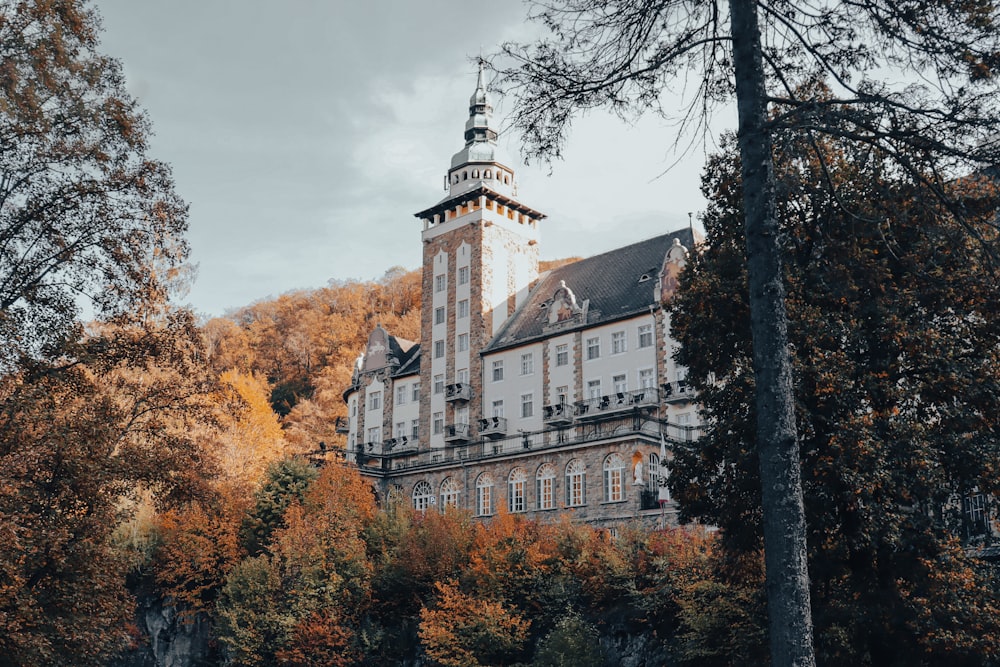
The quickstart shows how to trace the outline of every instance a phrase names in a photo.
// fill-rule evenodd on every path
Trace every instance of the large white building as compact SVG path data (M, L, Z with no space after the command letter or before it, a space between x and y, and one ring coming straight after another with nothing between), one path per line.
M611 526L637 517L660 521L673 515L673 506L660 484L660 462L672 441L694 437L698 414L682 368L674 366L668 314L662 308L677 287L677 276L694 241L691 229L678 230L538 274L539 229L545 216L519 201L513 169L498 156L490 102L480 73L464 132L465 146L451 158L445 199L415 215L423 222L422 326L420 343L398 339L379 326L371 334L345 395L349 418L339 429L347 435L348 457L386 493L403 493L419 509L452 505L489 517L501 507L542 517L564 510L576 519Z

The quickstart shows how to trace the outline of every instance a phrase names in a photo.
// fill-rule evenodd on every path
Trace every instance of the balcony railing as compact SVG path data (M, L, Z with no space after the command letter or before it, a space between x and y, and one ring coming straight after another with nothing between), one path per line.
M478 423L480 434L491 439L503 438L507 433L507 420L503 417L490 417L481 419Z
M543 406L543 423L550 425L564 425L572 423L574 416L574 407L566 403L559 403L557 404Z
M457 402L461 401L466 402L470 401L472 396L471 386L467 383L455 383L446 385L445 390L445 400L448 402Z
M388 452L416 449L417 445L417 440L408 436L400 436L395 438L390 438L383 441L383 451Z
M683 381L665 383L661 386L662 390L661 395L665 403L687 402L694 401L696 392L687 382Z
M468 424L460 423L450 424L445 426L444 438L445 442L452 443L468 442L470 438L470 429Z
M617 392L586 400L575 402L576 416L580 420L599 419L611 413L629 411L636 408L655 407L658 402L658 390L651 387L628 392Z
M630 415L612 416L603 422L593 421L571 428L552 428L536 432L527 432L506 436L498 436L494 439L484 438L460 444L450 444L442 448L405 453L398 450L367 461L362 467L371 470L398 470L523 454L526 450L543 451L602 440L636 437L646 440L650 445L659 446L661 432L670 444L696 439L700 436L701 428L668 423L642 417L637 421Z
M337 417L335 421L335 432L339 434L346 434L350 432L349 425L349 421L347 417Z

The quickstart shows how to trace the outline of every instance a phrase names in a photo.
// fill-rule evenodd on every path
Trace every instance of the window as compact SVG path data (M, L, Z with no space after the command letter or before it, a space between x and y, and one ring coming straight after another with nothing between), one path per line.
M440 492L441 502L440 506L442 510L447 507L452 507L456 508L459 506L460 488L458 483L453 477L448 477L441 483Z
M431 485L427 482L423 480L415 483L412 494L413 506L416 511L426 511L435 501L434 493Z
M460 267L458 270L458 285L466 285L469 281L469 267Z
M368 443L377 443L382 441L381 433L381 427L372 427L368 429Z
M356 399L352 399L350 405L350 416L353 416L352 417L357 415L357 404Z
M493 501L492 494L494 482L492 476L488 473L483 473L477 478L476 485L477 498L476 507L476 514L479 516L490 516L492 513Z
M457 351L462 352L468 350L469 346L469 334L464 333L458 335L457 340Z
M563 404L567 403L568 397L568 386L560 386L556 388L556 404Z
M596 399L601 397L601 380L592 380L588 381L587 386L587 397L590 399Z
M496 400L492 402L492 417L504 417L504 404L503 400Z
M623 457L617 453L613 453L606 458L603 465L604 479L604 500L607 502L619 502L625 500L624 485L624 478L626 465Z
M396 405L401 405L406 403L407 395L406 387L402 385L398 385L396 388L396 396L395 401Z
M469 301L466 299L458 301L457 316L460 319L469 317Z
M533 353L527 353L521 355L521 375L529 375L533 374Z
M661 461L659 455L655 453L649 453L649 468L648 477L650 490L658 490L658 496L660 500L670 500L670 494L667 485L667 470L666 463Z
M585 504L586 492L585 488L586 480L585 466L582 461L578 459L574 459L566 466L566 497L568 506L579 506Z
M647 324L638 326L638 344L639 348L645 348L653 345L652 324Z
M420 398L420 383L418 382L412 385L411 398L412 402L419 402Z
M446 277L444 274L440 274L435 277L435 285L434 292L441 292L445 290L446 286Z
M521 418L529 418L533 416L533 394L530 393L521 395Z
M600 357L600 341L599 337L593 337L586 340L587 359L590 360L596 359Z
M445 307L439 307L435 309L434 324L438 325L445 323Z
M511 513L522 512L526 511L525 494L527 476L526 471L519 467L512 470L508 478L508 508Z
M691 424L691 412L677 414L677 422L681 429L681 435L683 439L689 441L693 439L693 430Z
M377 410L381 409L381 392L377 391L368 394L368 399L369 403L368 408L370 410Z
M460 369L456 371L455 379L457 383L466 384L469 382L469 373L468 369Z
M639 384L642 389L647 389L656 387L654 369L639 369Z
M498 382L504 380L504 373L503 360L496 360L492 362L492 378L493 382Z
M568 364L568 345L566 344L556 345L556 366L564 366Z
M433 415L433 434L437 435L443 432L444 419L443 418L443 412L435 412Z
M445 350L445 345L443 340L438 340L434 342L434 358L443 358Z
M626 331L620 331L618 332L613 332L611 336L612 348L612 354L620 354L627 351L626 338Z
M443 393L444 389L444 374L433 375L433 394L439 394Z
M986 502L984 494L977 491L963 497L963 509L968 518L970 525L970 531L974 534L984 533L986 529Z
M404 437L406 434L406 422L397 422L395 426L394 437L398 439Z
M419 439L419 419L413 419L411 422L411 438L415 440Z
M537 508L541 510L555 509L555 487L556 469L551 463L547 463L540 466L536 474L536 496Z
M613 385L615 393L624 393L628 391L627 386L627 376L624 374L613 376Z

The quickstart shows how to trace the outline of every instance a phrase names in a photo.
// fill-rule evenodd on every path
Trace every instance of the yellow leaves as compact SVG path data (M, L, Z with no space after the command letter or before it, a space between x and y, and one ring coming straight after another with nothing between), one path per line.
M219 427L211 436L211 445L220 465L223 474L230 480L238 481L251 487L260 483L263 473L271 463L283 457L286 452L286 444L280 424L269 403L270 392L266 383L261 377L231 370L223 373L220 379L219 403L216 412Z

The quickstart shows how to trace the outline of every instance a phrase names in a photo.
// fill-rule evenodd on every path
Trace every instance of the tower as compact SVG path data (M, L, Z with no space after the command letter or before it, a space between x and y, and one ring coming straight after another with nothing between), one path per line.
M527 295L529 287L538 277L538 222L546 216L518 202L514 171L498 158L497 131L491 126L492 108L485 84L483 66L480 62L477 85L469 103L469 117L464 128L464 147L453 156L445 179L446 195L439 203L416 214L423 223L423 254L421 334L421 441L433 449L469 441L475 436L475 421L482 413L481 397L484 371L479 353Z

